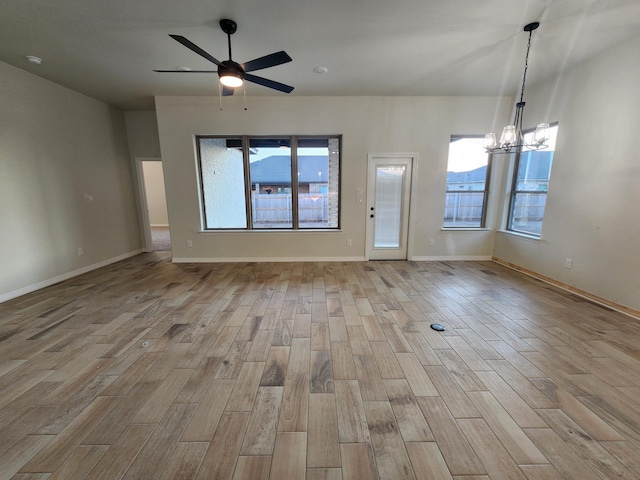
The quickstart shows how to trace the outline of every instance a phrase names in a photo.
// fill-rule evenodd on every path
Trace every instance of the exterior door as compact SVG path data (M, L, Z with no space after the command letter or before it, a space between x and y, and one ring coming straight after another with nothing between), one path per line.
M367 210L367 255L370 260L400 260L407 259L409 222L409 212L413 159L412 155L384 154L384 155L369 155Z

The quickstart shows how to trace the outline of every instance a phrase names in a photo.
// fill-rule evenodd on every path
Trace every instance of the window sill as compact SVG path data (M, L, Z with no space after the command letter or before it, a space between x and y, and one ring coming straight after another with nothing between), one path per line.
M442 226L441 231L446 232L454 232L458 231L471 232L478 232L491 231L491 229L485 227L479 228L481 227L474 228L476 227L443 227Z
M542 240L542 238L538 236L529 235L527 234L513 231L501 229L498 230L498 234L499 233L505 234L511 236L524 239L536 243L540 243Z
M250 229L252 230L242 229L234 230L233 228L228 230L199 230L198 233L204 235L214 235L227 234L231 235L261 233L283 233L294 234L333 233L343 233L342 229L300 229L296 230L288 229Z

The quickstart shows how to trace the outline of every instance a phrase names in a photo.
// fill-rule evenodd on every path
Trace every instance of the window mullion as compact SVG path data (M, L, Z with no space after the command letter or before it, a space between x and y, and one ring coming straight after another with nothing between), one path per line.
M245 179L246 215L247 229L252 230L253 228L253 214L252 197L250 167L249 142L248 136L243 136L242 139L243 165L244 164Z
M292 206L292 227L294 230L299 229L298 197L298 191L299 193L298 184L298 150L297 146L298 144L296 136L291 136L291 164Z

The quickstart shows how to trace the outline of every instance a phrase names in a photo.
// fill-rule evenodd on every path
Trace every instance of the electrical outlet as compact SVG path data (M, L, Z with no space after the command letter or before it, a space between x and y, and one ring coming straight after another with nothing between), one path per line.
M192 248L193 244L192 246L192 240L187 240L187 246L188 248Z
M352 239L347 239L347 245L348 247L352 247Z
M434 246L435 244L435 239L431 238L430 240L429 238L429 246Z
M83 250L82 248L78 248L77 250L77 254L78 256L82 256L83 254Z
M571 258L567 258L566 257L564 266L567 270L568 269L572 268L572 264L573 260Z

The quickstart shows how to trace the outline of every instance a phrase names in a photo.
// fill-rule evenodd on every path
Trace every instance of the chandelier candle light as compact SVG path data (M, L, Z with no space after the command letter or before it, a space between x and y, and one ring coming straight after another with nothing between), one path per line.
M536 128L532 139L528 144L525 140L522 127L524 105L524 92L528 65L528 61L532 32L540 26L539 22L534 22L524 26L524 31L529 33L521 91L520 100L516 105L514 124L504 127L499 143L497 143L495 133L489 133L485 135L484 147L488 153L497 154L509 154L513 150L520 151L524 148L530 150L535 150L547 148L546 142L549 138L549 123L541 123Z

